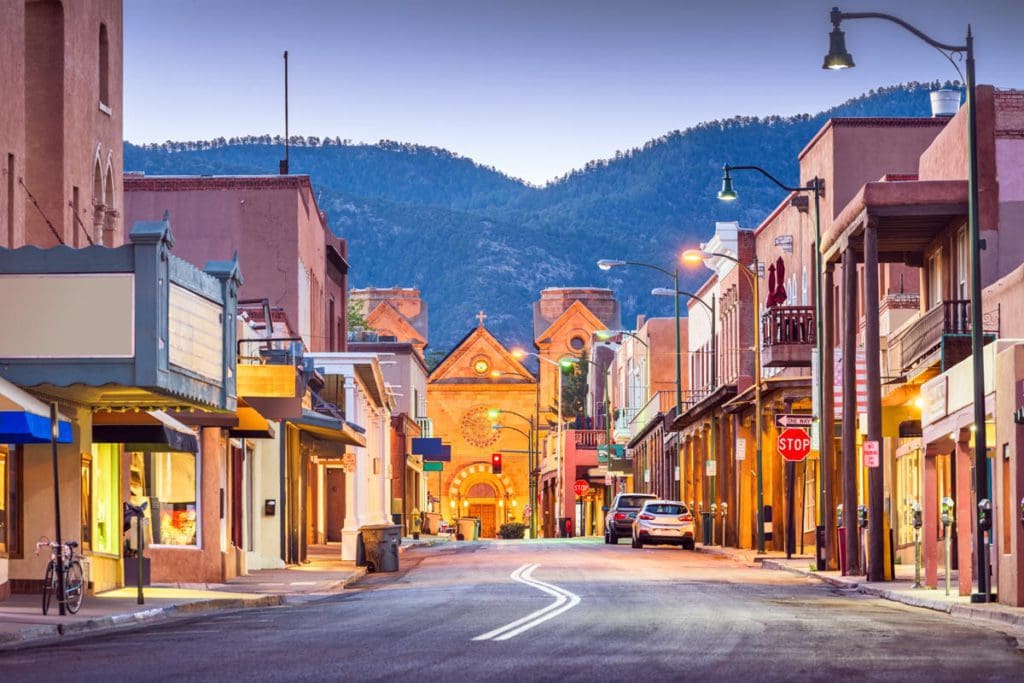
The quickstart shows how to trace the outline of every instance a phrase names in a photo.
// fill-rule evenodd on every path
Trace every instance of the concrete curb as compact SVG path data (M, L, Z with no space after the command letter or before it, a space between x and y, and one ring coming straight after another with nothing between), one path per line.
M854 579L844 579L821 575L815 572L786 565L774 560L764 560L761 565L764 569L785 571L792 574L816 579L824 583L840 588L854 590L860 593L917 608L927 609L974 621L987 626L1000 626L1024 630L1024 611L1019 613L1011 608L1002 608L995 606L984 607L971 604L952 603L862 583Z
M280 593L249 598L217 598L189 603L159 607L129 613L112 615L88 620L30 627L14 632L0 633L0 650L13 650L54 641L66 636L78 636L126 629L177 616L195 615L210 612L278 606L285 604L286 596Z

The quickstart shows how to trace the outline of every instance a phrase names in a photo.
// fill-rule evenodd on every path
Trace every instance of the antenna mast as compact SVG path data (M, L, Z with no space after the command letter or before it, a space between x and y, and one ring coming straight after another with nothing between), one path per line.
M288 52L286 49L283 54L284 64L284 95L285 117L285 131L284 142L285 158L279 162L279 174L284 175L289 174L289 139L288 116Z

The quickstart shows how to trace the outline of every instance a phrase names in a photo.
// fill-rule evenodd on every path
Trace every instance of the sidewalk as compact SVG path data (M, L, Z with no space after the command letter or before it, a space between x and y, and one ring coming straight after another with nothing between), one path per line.
M994 603L980 604L971 603L969 596L959 596L956 571L950 573L951 588L949 596L945 592L945 577L940 571L937 589L913 588L914 578L914 566L895 564L895 580L883 582L868 582L865 576L842 576L839 571L818 571L813 569L815 559L813 555L794 556L788 560L783 552L770 552L758 556L755 550L699 546L698 551L724 556L749 564L759 563L765 569L786 571L797 575L815 578L823 583L915 607L929 609L997 626L1024 630L1024 609Z
M62 637L89 634L128 628L162 619L235 609L267 607L308 602L337 592L366 574L366 567L356 567L354 562L341 562L339 544L309 547L307 564L277 569L256 570L221 584L164 584L144 587L144 605L137 604L137 588L131 586L85 597L79 614L61 616L54 600L46 617L41 613L41 595L16 594L0 602L0 651L56 641ZM421 535L421 540L401 539L400 552L419 546L430 546L448 539Z

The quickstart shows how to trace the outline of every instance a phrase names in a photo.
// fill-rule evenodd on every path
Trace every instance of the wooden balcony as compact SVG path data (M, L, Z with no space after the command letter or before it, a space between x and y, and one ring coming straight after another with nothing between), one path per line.
M954 365L970 355L971 314L970 300L945 300L906 324L892 335L889 342L890 367L901 375L923 363L940 360L943 370ZM998 334L1000 312L997 308L983 314L982 324L986 343Z
M606 432L603 430L569 430L569 434L573 444L577 450L596 450L598 445L606 443Z
M815 347L816 332L813 306L777 306L764 313L761 320L762 352L762 366L767 367L811 367L811 350Z

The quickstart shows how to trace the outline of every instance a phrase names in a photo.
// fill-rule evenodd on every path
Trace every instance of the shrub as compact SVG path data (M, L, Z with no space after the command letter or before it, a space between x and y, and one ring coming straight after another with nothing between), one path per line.
M522 539L526 528L525 524L517 522L506 523L501 526L498 532L498 537L504 539Z

